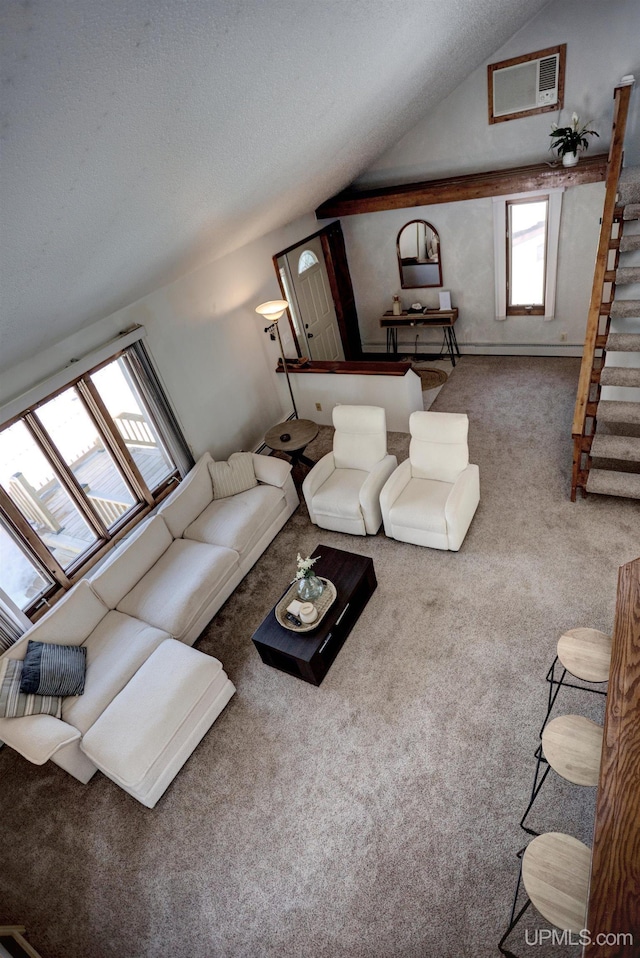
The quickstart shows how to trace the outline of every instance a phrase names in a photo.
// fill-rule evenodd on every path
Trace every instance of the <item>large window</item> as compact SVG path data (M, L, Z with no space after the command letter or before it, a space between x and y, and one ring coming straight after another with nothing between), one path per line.
M2 588L19 608L28 608L55 585L53 578L40 568L38 562L27 554L13 537L10 530L0 521L0 552L2 556L3 574Z
M558 249L563 188L539 193L527 193L493 198L496 307L496 319L505 320L510 317L537 317L548 321L554 319Z
M30 615L52 596L69 587L110 545L112 540L149 512L185 471L179 449L185 445L169 415L162 416L163 395L153 394L154 385L144 373L145 354L139 345L111 359L34 404L0 429L0 547L2 551L2 587L16 605Z

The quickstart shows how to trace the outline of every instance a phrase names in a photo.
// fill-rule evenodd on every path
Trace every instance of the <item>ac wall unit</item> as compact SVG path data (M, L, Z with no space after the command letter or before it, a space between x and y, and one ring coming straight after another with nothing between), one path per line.
M560 110L563 106L566 43L557 47L551 48L492 64L488 66L489 122L495 123L539 113Z

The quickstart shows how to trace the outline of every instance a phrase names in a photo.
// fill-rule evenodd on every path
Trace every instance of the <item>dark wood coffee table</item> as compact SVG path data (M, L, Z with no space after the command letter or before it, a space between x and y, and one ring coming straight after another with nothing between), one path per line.
M308 633L298 634L282 627L275 618L274 607L251 637L264 663L317 686L321 683L377 585L372 558L319 544L309 555L321 557L313 568L317 574L334 582L338 597L317 628Z

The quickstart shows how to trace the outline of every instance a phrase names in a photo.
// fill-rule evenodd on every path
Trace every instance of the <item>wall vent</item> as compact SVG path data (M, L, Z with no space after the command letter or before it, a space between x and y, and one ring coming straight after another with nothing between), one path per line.
M560 110L563 106L566 44L496 63L488 66L489 123L495 123L544 112Z

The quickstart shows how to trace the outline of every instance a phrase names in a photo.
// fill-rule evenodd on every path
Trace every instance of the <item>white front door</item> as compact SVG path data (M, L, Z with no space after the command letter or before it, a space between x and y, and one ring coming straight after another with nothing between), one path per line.
M344 360L344 353L340 336L320 237L314 237L286 255L298 304L300 317L305 329L311 360Z

